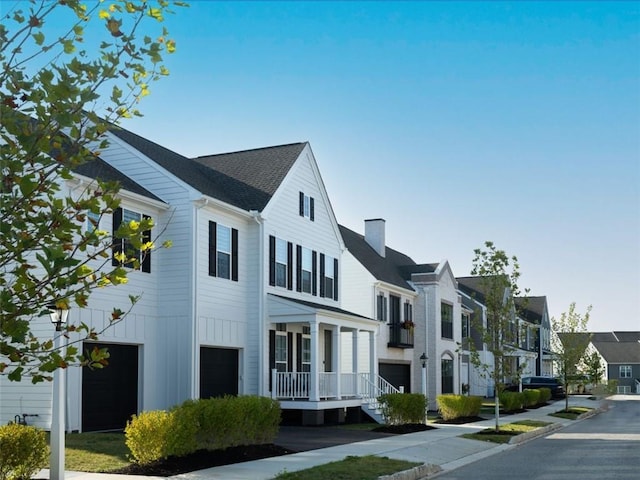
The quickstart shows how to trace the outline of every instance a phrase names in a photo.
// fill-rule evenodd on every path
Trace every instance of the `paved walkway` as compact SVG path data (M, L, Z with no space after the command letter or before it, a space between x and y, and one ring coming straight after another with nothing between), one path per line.
M462 425L448 425L438 424L436 429L409 434L390 436L276 457L207 469L178 475L170 478L176 480L197 480L214 479L237 480L267 480L284 471L298 471L318 465L341 460L348 456L376 455L434 465L433 472L442 470L448 471L509 448L514 448L513 444L497 444L466 439L459 436L464 433L470 433L494 426L494 419ZM505 416L501 417L501 424L527 419L544 421L556 424L553 428L560 428L573 421L550 416L549 414L564 408L564 401L558 401L549 405L519 414ZM163 477L147 477L76 472L66 472L66 480L127 480L160 479ZM600 401L590 400L586 397L571 397L569 406L587 406L593 408L606 408L606 400ZM39 479L49 478L49 470L43 470L35 477Z

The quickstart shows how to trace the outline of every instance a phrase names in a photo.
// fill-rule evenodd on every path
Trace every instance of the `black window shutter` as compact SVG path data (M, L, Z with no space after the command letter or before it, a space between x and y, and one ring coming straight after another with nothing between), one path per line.
M216 222L209 221L209 275L215 277L217 274L217 264L216 260L217 246L217 226Z
M300 245L296 245L296 291L301 292L302 290L302 248Z
M292 291L293 287L293 244L290 242L288 242L287 247L287 252L288 256L287 261L287 270L288 268L287 277L287 288Z
M317 294L317 253L316 251L312 251L312 293L315 297Z
M310 197L310 220L313 221L314 221L314 198L312 197Z
M293 370L293 332L287 332L287 370L290 372L294 371Z
M232 248L231 257L231 279L234 281L238 281L238 229L232 229L232 241L231 250Z
M338 271L338 259L334 259L334 300L338 301L338 280L339 276Z
M302 372L302 334L297 332L296 337L296 371L298 372Z
M322 253L320 253L320 293L319 291L320 297L325 297L325 255Z
M274 236L269 236L269 284L274 287L276 283L276 240Z
M275 340L276 334L275 330L269 330L269 390L272 391L272 371L275 367L275 349L276 349L275 345L276 341Z
M304 216L304 194L303 192L299 192L299 214L300 216Z
M143 254L143 258L141 268L142 272L151 273L151 250L146 250ZM151 241L151 230L145 230L143 233L143 242L146 243ZM143 215L143 219L148 220L152 217L147 215Z
M122 221L122 214L123 216L122 208L116 208L113 213L112 218L112 233L113 243L112 245L113 249L112 266L116 266L120 265L120 261L116 260L115 255L123 251L123 240L116 238L116 232L120 225Z

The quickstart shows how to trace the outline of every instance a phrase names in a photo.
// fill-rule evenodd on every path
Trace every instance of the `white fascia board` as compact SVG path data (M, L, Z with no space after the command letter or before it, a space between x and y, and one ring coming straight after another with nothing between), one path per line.
M416 291L411 289L407 289L382 281L378 281L374 283L375 290L383 290L392 293L396 293L408 297L415 298L419 296L419 293Z
M163 201L157 200L122 188L118 191L117 196L127 200L135 201L135 202L147 204L154 207L159 210L168 210L171 206ZM75 189L80 188L89 188L93 185L98 186L95 179L74 173L74 178L65 181L69 188Z
M196 207L200 208L208 206L212 208L223 210L230 213L242 216L248 219L252 219L256 216L252 211L248 211L241 208L237 207L215 198L205 195L190 199Z

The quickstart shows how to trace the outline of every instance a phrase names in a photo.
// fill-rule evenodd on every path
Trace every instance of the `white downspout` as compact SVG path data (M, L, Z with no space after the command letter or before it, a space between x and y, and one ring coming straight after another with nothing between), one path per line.
M209 201L203 197L193 202L195 207L193 216L194 228L194 233L192 241L192 310L193 330L191 360L191 374L190 397L196 400L199 396L199 350L198 345L199 341L198 308L197 294L198 290L198 263L197 259L198 255L199 221L199 212Z
M258 392L259 397L265 395L264 369L263 367L265 360L265 321L264 316L265 306L265 277L264 254L264 219L257 210L251 210L250 213L257 224L259 229L258 266L258 329L258 362L257 370Z

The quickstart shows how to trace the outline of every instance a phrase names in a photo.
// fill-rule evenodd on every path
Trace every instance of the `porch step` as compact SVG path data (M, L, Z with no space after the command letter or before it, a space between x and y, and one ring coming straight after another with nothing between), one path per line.
M381 411L378 407L378 403L374 401L370 403L363 402L361 405L361 410L373 420L379 424L384 424L386 423Z

